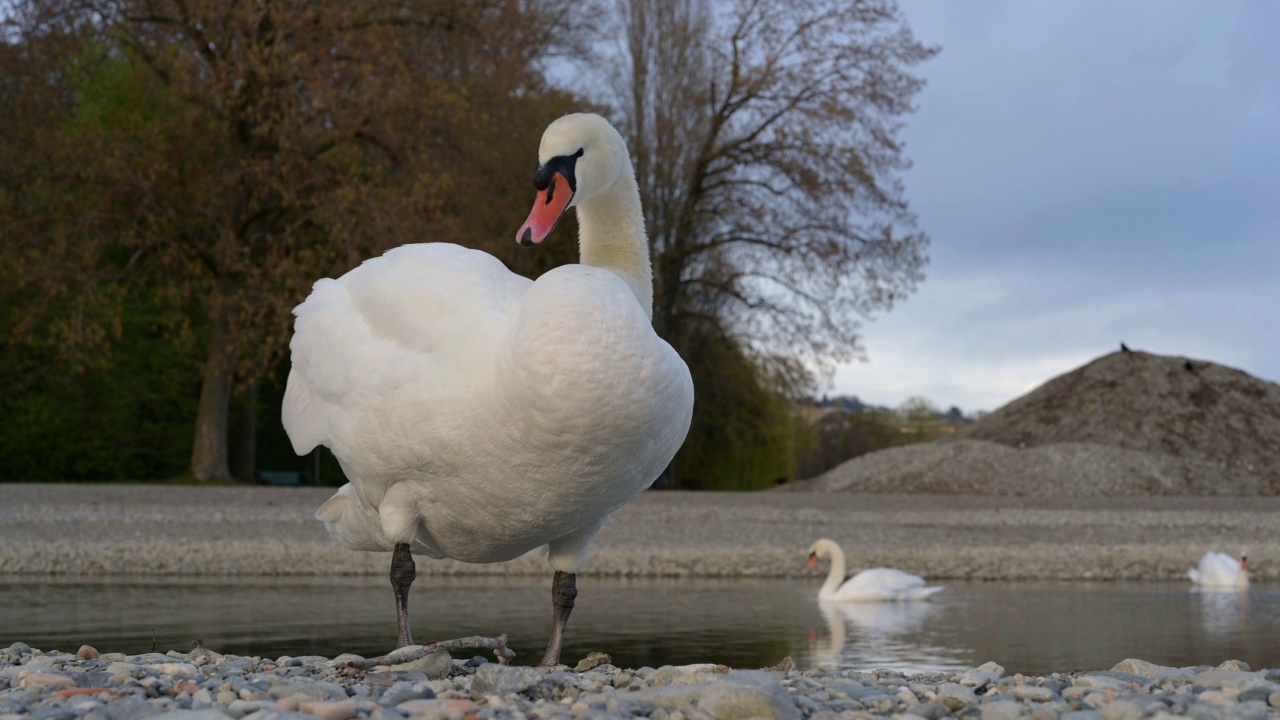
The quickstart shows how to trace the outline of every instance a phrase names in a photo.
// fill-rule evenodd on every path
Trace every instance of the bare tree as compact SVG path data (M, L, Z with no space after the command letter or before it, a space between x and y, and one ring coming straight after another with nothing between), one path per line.
M661 334L685 351L711 337L731 340L764 364L773 379L794 389L809 385L812 371L861 354L858 321L909 293L922 278L929 238L915 227L899 174L909 166L898 131L924 81L909 70L937 52L915 40L893 0L793 0L784 4L762 0L617 0L626 40L619 99L636 161L656 267L655 323Z

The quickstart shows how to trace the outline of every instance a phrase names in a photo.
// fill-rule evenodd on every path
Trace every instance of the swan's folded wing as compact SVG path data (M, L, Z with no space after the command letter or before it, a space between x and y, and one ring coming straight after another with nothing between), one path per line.
M858 573L843 586L852 589L877 588L892 592L904 592L916 587L921 587L925 584L922 578L891 568L873 568Z
M328 416L331 409L326 403L314 394L306 380L295 371L290 371L282 404L282 422L296 455L305 455L318 446L328 444Z
M495 355L494 348L504 336L515 306L531 281L512 274L491 255L442 243L404 246L372 259L337 280L318 280L310 296L295 309L295 332L290 345L293 365L282 411L282 420L296 452L303 455L318 445L329 445L334 413L364 409L394 396L403 385L430 383L441 377L457 379Z

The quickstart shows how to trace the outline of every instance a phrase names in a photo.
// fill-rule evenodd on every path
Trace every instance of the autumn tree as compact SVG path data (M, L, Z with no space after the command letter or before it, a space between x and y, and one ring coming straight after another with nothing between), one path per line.
M518 139L527 158L541 127L567 99L543 87L535 62L549 53L571 51L572 28L560 0L516 4L497 0L407 0L223 2L219 0L24 0L8 16L7 46L16 53L46 46L53 35L70 37L63 59L28 71L22 92L34 96L43 77L55 77L64 90L50 114L54 129L41 145L49 160L38 174L15 180L25 204L7 191L8 212L0 218L0 241L22 305L9 320L17 338L42 333L72 357L98 362L119 332L119 314L131 288L145 290L170 312L172 332L205 350L191 469L196 480L229 480L227 427L231 396L271 370L287 349L291 310L318 277L337 274L387 247L422 240L464 240L479 221L464 193L478 186L472 169L493 166L495 155ZM508 195L528 184L527 174L506 171L497 182Z
M859 319L890 307L922 280L928 237L915 229L900 175L909 165L899 134L923 80L910 70L937 52L914 39L894 0L798 0L780 4L759 0L617 0L625 41L615 85L638 172L655 269L655 326L691 364L701 400L691 433L705 432L730 448L732 431L707 422L711 414L752 424L760 415L709 407L708 397L737 398L756 390L709 390L709 383L724 382L726 375L704 361L705 347L727 347L731 362L752 366L755 385L788 395L810 387L816 373L860 354Z

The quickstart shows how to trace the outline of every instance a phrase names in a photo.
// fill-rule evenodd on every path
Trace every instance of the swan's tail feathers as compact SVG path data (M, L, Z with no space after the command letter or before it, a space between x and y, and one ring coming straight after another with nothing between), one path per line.
M328 411L323 401L316 397L307 385L307 381L295 371L290 371L282 404L282 422L296 455L305 455L320 445L326 444L328 440Z
M394 547L385 537L378 514L363 504L349 482L342 487L316 511L315 517L323 522L328 533L336 541L348 549L371 551L391 551Z
M933 595L945 589L945 586L930 586L928 587L913 588L908 595L908 599L913 600L927 600Z
M1193 568L1188 570L1187 574L1189 578L1193 583L1198 584L1203 584L1203 577L1198 569Z

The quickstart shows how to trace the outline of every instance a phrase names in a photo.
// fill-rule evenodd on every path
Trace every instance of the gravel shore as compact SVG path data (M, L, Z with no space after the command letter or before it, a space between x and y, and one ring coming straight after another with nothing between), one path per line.
M615 514L598 536L583 574L602 576L737 577L817 576L805 570L805 550L818 536L836 539L845 549L852 569L885 564L937 579L1181 579L1206 550L1249 553L1252 578L1262 581L1280 579L1280 539L1274 531L1280 498L1180 497L1140 498L1044 498L938 495L869 495L790 492L732 493L648 492ZM312 513L333 491L325 488L206 487L125 485L0 484L0 574L205 576L310 575L386 575L387 555L347 551L331 541ZM425 560L418 562L418 574L547 574L546 560L534 553L511 562L487 565Z
M1199 720L1280 718L1280 670L1254 670L1233 660L1216 667L1171 668L1130 658L1107 670L1006 677L1003 667L990 662L966 672L905 675L892 671L797 670L787 662L765 670L736 670L714 664L625 669L609 665L607 655L593 654L574 667L545 669L499 664L470 651L442 652L414 646L395 651L386 664L362 671L351 667L363 659L355 655L265 658L222 655L202 648L189 653L103 654L85 645L75 654L35 650L19 642L0 652L0 720L32 717L47 720L150 718L157 720L303 720L309 718L395 720L409 718L461 720L473 718L603 718L645 716L659 720L762 718L783 720L857 718L996 720L1138 720L1142 718L1190 717Z

